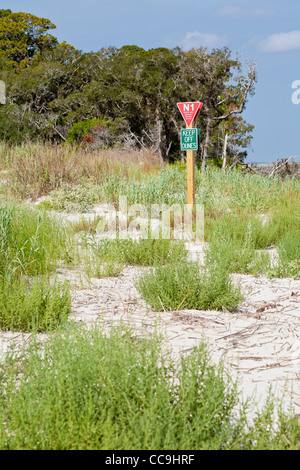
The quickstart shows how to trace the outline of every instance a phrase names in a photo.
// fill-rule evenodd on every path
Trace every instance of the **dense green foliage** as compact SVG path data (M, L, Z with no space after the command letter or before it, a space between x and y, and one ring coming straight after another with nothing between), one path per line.
M208 51L202 48L185 52L178 48L173 49L159 48L147 50L133 45L119 48L102 48L98 52L84 53L64 43L60 44L46 32L55 27L51 22L25 13L12 13L8 10L0 10L0 55L1 63L0 77L7 85L7 106L0 108L0 139L19 143L27 139L50 140L60 142L71 139L80 141L82 132L76 133L76 125L85 130L84 123L101 122L102 126L94 126L88 136L83 132L84 144L91 146L152 147L160 157L178 159L180 155L179 140L180 128L185 126L176 104L182 101L202 101L204 104L197 122L201 129L202 141L201 151L203 160L213 156L217 161L221 157L225 135L229 136L227 152L229 159L245 156L244 149L250 144L252 127L240 117L248 98L254 91L255 67L244 72L242 64L227 48Z
M71 305L69 286L68 282L60 283L48 278L55 268L59 260L64 257L67 241L67 237L63 228L46 214L39 213L35 210L24 206L12 207L3 204L0 208L0 330L8 329L20 331L28 331L33 330L42 331L54 328L68 317Z
M32 280L23 277L17 282L12 283L6 280L0 279L0 330L23 331L49 331L54 329L67 320L71 309L71 300L68 282L60 283L52 283L47 279L38 279L37 277Z
M156 336L149 340L137 338L130 331L122 327L116 330L112 329L109 336L100 328L79 329L71 326L55 333L41 348L34 338L23 353L12 351L1 365L0 402L0 449L5 450L123 450L149 450L258 449L299 449L299 421L281 413L276 425L273 405L266 401L266 407L256 416L253 425L247 422L246 409L240 404L237 385L222 367L213 365L207 348L203 343L190 354L181 356L180 362L176 362L166 350L163 341Z
M24 68L37 54L41 54L45 51L56 47L58 43L57 39L49 34L48 31L56 26L47 19L37 17L31 14L22 12L14 13L9 9L5 10L0 10L0 59L6 59L11 66Z
M138 288L146 302L153 307L156 311L189 309L204 310L222 310L224 307L231 311L235 310L242 298L240 290L232 284L227 271L222 265L213 264L205 269L200 269L198 262L179 262L157 267L150 272L141 276L138 282Z

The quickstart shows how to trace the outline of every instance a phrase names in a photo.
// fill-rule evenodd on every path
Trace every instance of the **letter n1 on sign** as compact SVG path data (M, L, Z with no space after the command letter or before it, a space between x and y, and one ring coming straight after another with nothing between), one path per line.
M200 111L203 104L202 102L186 102L182 103L177 103L177 105L180 111L185 122L187 127L191 127L190 126L194 120L196 120L197 117Z

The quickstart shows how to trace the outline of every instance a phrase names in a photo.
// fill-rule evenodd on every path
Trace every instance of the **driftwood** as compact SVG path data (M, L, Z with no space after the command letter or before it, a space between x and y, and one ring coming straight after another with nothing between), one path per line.
M255 173L257 172L255 168L250 164L246 163L243 163L241 168L242 170L242 171L250 173Z
M287 177L295 177L300 179L300 162L296 162L294 157L288 157L290 158L276 160L274 163L266 164L250 164L246 163L242 165L242 170L249 172L254 172L265 176L270 179L275 176L280 176L283 180Z
M293 157L289 157L288 159L284 159L278 160L273 164L273 167L269 175L269 178L272 178L273 175L278 174L283 176L287 175L291 175L296 172L296 168L295 167L293 172L292 166L290 162L295 158Z

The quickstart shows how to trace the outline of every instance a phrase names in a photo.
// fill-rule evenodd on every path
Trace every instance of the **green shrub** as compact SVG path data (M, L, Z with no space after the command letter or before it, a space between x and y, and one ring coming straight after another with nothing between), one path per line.
M235 237L229 232L225 232L217 231L212 238L210 242L209 247L206 252L206 264L210 264L217 263L222 269L227 270L232 273L239 273L256 275L260 273L266 273L270 267L270 257L268 253L264 253L258 252L255 248L255 242L252 238L250 232L248 232L248 237Z
M116 248L121 258L125 264L134 265L150 266L172 262L173 263L178 261L187 259L187 250L185 247L184 241L179 240L161 239L163 238L153 239L151 238L135 240L131 238L125 240L116 239Z
M124 328L112 329L108 335L97 327L86 329L71 326L54 334L40 347L34 337L29 343L23 354L11 350L1 367L0 398L0 449L5 450L156 450L250 449L297 448L300 430L297 421L280 415L279 432L274 429L274 414L270 405L265 412L258 415L254 425L247 423L245 407L240 404L237 385L225 371L221 363L217 366L212 364L208 349L203 343L177 363L166 350L163 342L157 336L147 340L134 337L132 333Z
M76 143L80 144L84 138L85 137L89 134L89 132L92 128L98 124L101 124L106 125L108 121L104 121L101 119L88 119L86 120L80 121L74 124L72 128L69 132L68 135L67 142L72 143Z
M159 266L142 275L137 283L137 287L146 302L157 311L170 310L190 309L207 310L222 310L223 307L231 311L235 310L242 298L240 289L232 284L227 270L215 264L205 268L200 268L197 262L184 262L176 264L168 264L164 266Z
M217 235L228 240L232 240L239 245L251 245L253 249L263 249L267 248L277 240L277 236L271 222L267 220L265 224L258 216L253 216L246 214L230 213L220 214L220 215L212 220L210 220L210 214L207 215L208 220L206 234L208 241L213 241L216 235Z
M0 330L27 331L48 331L55 328L60 324L66 321L71 309L71 302L69 285L67 282L63 283L50 283L46 280L35 278L32 282L24 278L14 283L5 280L0 283Z
M91 210L93 205L101 200L101 191L98 186L92 183L86 183L85 185L81 184L74 185L68 184L64 184L49 194L50 200L46 202L49 209L49 203L51 204L51 208L54 210L66 212L87 212ZM43 203L41 203L41 207L43 208Z
M81 237L81 245L84 250L79 253L78 261L80 264L80 259L84 261L85 271L87 275L94 277L102 277L118 275L126 264L128 265L151 266L168 263L187 259L187 252L184 242L180 240L172 240L159 238L155 239L148 238L135 240L131 238L125 239L116 238L111 240L106 238L96 241L94 237L89 234L83 234Z
M119 260L110 256L104 257L99 256L94 250L89 250L80 256L83 261L85 274L89 277L99 278L112 277L117 277L122 271L125 265Z
M297 205L291 205L289 208L279 207L274 212L269 222L264 229L269 233L269 237L271 237L273 244L277 246L280 244L282 238L291 233L299 232L300 222L300 211ZM298 204L299 207L299 200Z
M64 227L45 212L40 212L26 205L12 207L4 203L0 208L0 277L13 278L23 275L30 275L45 274L53 271L58 261L62 258L66 248L71 243Z
M279 244L278 250L279 258L279 263L278 274L282 276L285 275L292 276L298 278L300 277L300 230L293 232L288 232L281 240Z
M279 244L279 254L282 261L286 262L295 261L295 260L300 262L300 230L292 232L288 232L281 240Z

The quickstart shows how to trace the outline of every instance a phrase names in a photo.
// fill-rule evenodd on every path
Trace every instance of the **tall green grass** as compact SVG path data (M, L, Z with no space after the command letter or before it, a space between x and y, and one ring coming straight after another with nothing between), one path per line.
M240 402L237 383L233 381L222 365L216 366L212 364L209 352L205 344L201 344L189 356L182 356L178 362L164 349L164 341L157 336L147 340L134 337L131 331L123 327L112 329L108 336L100 327L87 329L71 326L63 331L58 331L41 347L33 337L23 353L12 351L1 365L0 400L0 449L5 450L137 450L269 449L299 449L300 430L298 421L280 413L279 425L276 430L273 407L269 404L258 414L254 426L247 422L247 408Z
M40 212L29 206L25 205L18 205L12 206L4 203L0 208L0 276L19 277L23 274L28 275L45 274L54 270L58 260L63 257L65 250L69 243L68 235L64 227L57 221L45 212Z
M36 276L32 281L23 277L17 282L11 283L3 280L0 284L0 330L23 331L36 331L40 332L51 331L67 321L71 308L71 300L69 282L51 282L47 279L38 279Z
M279 262L278 273L282 276L292 276L300 279L300 230L298 229L297 231L287 232L284 237L280 241L278 249L279 255Z
M65 283L58 283L50 280L50 275L54 274L57 263L63 258L67 245L67 233L63 227L46 213L40 213L26 205L18 206L1 205L0 210L0 328L25 331L36 329L40 331L57 326L60 322L65 320L70 310L70 298L69 285Z
M217 169L208 169L203 173L196 172L197 196L197 201L205 204L208 209L221 213L229 209L239 213L246 212L250 214L257 213L270 213L280 207L289 208L291 204L297 206L300 195L300 183L297 178L287 179L283 185L281 178L275 177L270 179L258 174L246 174L238 170L234 169L224 172Z
M0 169L5 170L6 188L16 196L24 199L30 197L36 198L40 195L52 194L52 204L61 210L74 200L73 208L101 202L118 203L119 195L127 196L128 204L137 203L149 204L156 203L165 203L169 204L186 202L186 170L179 165L166 165L148 150L121 152L110 150L99 152L87 152L69 145L62 146L46 144L29 143L14 147L0 143ZM257 174L246 174L236 169L224 172L214 168L207 168L204 174L196 167L195 181L196 185L196 202L205 204L206 208L220 214L229 209L242 213L270 213L280 207L285 208L299 205L300 183L296 178L286 180L284 184L278 177L270 179Z
M209 169L204 173L196 170L195 178L196 186L196 203L204 204L208 212L212 211L216 214L224 214L228 209L240 213L271 213L279 207L287 208L298 203L300 195L300 184L298 180L287 180L283 186L281 179L275 178L271 180L260 175L245 175L235 169L225 173L215 169ZM94 184L91 179L86 180L84 184L86 191L80 191L80 186L64 184L50 194L54 205L62 211L72 198L76 201L77 208L80 209L82 199L82 205L104 202L119 204L119 195L127 197L128 204L140 203L145 204L185 204L187 200L186 183L186 173L175 166L162 167L157 174L141 173L139 177L114 174L104 174L100 175L98 184Z
M85 233L81 235L81 248L76 259L77 264L83 263L86 274L93 277L101 277L114 276L119 274L125 265L138 266L148 266L161 265L172 262L173 263L187 259L187 250L183 241L177 240L163 239L161 236L156 239L149 238L141 239L134 239L129 237L128 239L121 239L118 237L111 239L104 238L97 241L93 235Z

